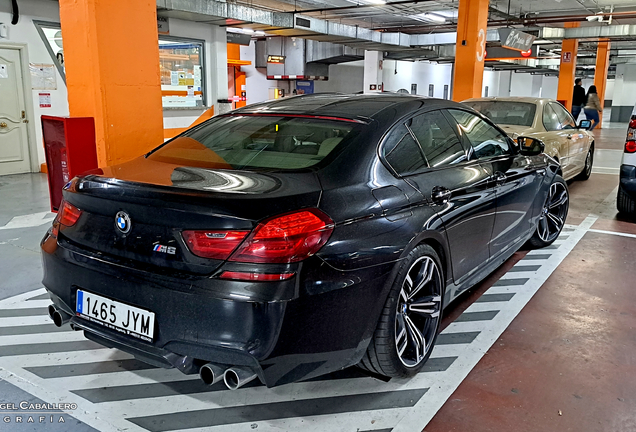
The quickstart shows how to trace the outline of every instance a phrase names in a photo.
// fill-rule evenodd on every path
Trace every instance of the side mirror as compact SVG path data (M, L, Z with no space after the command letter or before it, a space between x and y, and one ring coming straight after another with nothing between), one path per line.
M584 129L589 130L592 124L592 121L590 120L581 120L579 123L578 128L580 129Z
M540 140L536 138L520 136L516 138L520 147L520 151L521 155L528 156L535 156L541 154L545 149L545 144Z

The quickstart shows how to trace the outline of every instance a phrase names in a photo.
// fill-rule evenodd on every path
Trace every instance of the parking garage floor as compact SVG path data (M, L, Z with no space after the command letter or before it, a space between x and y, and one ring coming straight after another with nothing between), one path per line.
M186 376L174 370L161 370L144 364L119 351L100 347L68 328L56 329L45 314L48 303L42 286L38 243L53 217L48 211L47 179L40 174L0 177L0 234L0 403L15 403L17 408L0 409L0 430L94 430L163 431L186 430L241 431L476 431L621 431L636 430L636 356L633 349L636 307L633 278L636 250L636 224L616 218L615 204L618 170L627 125L612 125L596 132L596 159L592 177L588 181L570 183L571 203L567 226L555 245L541 250L518 252L497 271L444 313L443 332L425 370L412 379L383 382L352 369L310 381L268 389L254 382L232 393L221 384L205 388L195 376ZM22 401L76 404L76 408L61 412L42 407L27 412L18 405Z

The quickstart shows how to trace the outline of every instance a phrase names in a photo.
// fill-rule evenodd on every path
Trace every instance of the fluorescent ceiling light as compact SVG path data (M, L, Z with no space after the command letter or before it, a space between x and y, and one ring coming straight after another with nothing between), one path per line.
M255 32L254 30L247 28L237 28L230 27L226 28L227 31L233 33L252 34L256 33Z
M356 1L351 1L352 3L370 5L385 5L387 1L383 0L354 0Z
M425 12L427 13L423 13L409 16L411 18L417 20L426 22L441 23L446 23L446 19L442 16L436 14Z
M445 10L435 11L431 11L431 13L435 15L439 15L448 18L457 18L458 16L458 10Z

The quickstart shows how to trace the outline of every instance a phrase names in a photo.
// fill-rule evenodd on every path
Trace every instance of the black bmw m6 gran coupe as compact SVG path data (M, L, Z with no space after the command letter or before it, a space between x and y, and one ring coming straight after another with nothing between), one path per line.
M204 122L129 163L98 169L66 184L59 214L43 240L44 283L53 302L48 311L58 326L68 323L98 343L123 350L152 365L177 368L188 374L198 373L208 385L223 379L229 388L237 388L257 377L269 387L307 379L354 365L391 378L415 375L427 360L436 341L442 310L466 289L481 281L525 243L537 248L551 244L562 230L568 209L568 191L557 162L542 153L542 142L521 136L515 142L482 115L459 103L410 96L320 94L294 97L249 106Z

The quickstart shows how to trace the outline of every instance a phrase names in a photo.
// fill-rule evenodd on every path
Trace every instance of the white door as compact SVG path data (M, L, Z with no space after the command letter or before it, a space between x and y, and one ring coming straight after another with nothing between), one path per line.
M27 131L27 125L23 120L26 116L26 107L19 49L0 48L0 175L30 172L30 164Z

